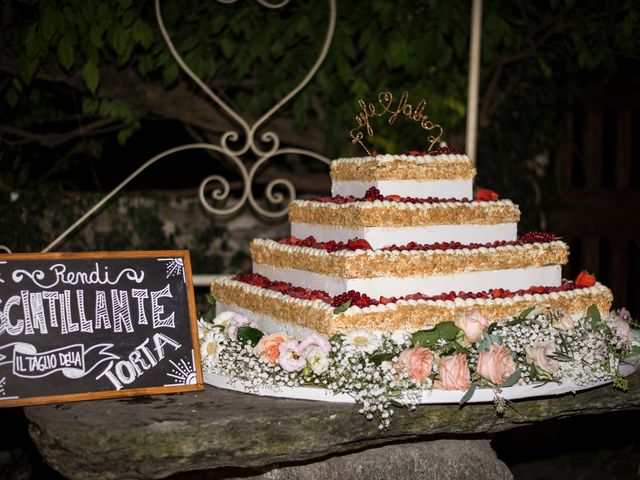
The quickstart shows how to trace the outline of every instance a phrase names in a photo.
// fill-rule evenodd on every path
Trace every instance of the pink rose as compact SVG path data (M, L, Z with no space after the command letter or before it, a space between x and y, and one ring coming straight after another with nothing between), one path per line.
M299 371L305 368L307 361L303 351L300 346L299 342L296 340L288 340L279 344L279 353L278 362L284 371L290 372Z
M470 386L470 372L466 355L459 353L454 353L453 355L440 357L438 364L438 369L440 380L434 381L434 387L438 389L455 390L467 390Z
M263 336L256 346L255 350L257 354L271 363L275 364L280 354L279 346L290 338L288 336L285 332L278 332L269 335Z
M331 350L331 345L326 336L316 333L311 333L306 339L301 342L300 346L303 351L305 351L311 346L316 346L322 349L325 353L329 353Z
M409 378L416 380L423 383L431 374L432 370L433 357L433 353L425 347L417 347L403 350L400 354L397 362L395 366L398 371L407 371Z
M504 345L492 344L490 351L481 351L479 356L477 370L478 374L492 383L497 386L501 385L516 369L516 365L511 356L510 350Z
M618 316L615 321L613 328L613 332L618 338L624 342L628 342L631 337L631 331L629 323L620 316Z
M484 330L488 327L489 323L487 319L477 310L472 310L459 317L455 321L455 325L463 331L466 340L471 343L474 343L482 339Z
M539 369L548 374L553 375L559 370L560 366L558 361L549 357L555 353L556 349L555 345L551 342L547 342L533 347L525 347L526 356L526 360L538 367Z

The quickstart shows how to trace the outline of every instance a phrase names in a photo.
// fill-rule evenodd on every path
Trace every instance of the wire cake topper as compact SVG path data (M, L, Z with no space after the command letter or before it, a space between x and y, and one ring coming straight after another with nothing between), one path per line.
M378 105L367 103L361 99L357 102L361 110L355 117L358 126L349 132L353 144L359 143L370 157L371 153L363 141L364 138L363 127L365 128L367 136L374 136L374 132L369 119L376 117L383 117L389 113L388 124L393 125L400 114L419 124L422 128L428 132L427 139L429 143L428 148L430 152L434 145L441 140L443 132L443 128L429 119L428 115L423 113L427 103L426 99L421 99L415 107L407 101L409 96L408 90L403 92L395 109L393 107L393 96L391 92L385 91L378 93ZM377 108L381 108L380 112Z

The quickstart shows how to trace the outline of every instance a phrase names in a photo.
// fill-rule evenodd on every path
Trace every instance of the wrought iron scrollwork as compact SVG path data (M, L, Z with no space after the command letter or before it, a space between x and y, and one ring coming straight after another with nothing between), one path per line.
M336 13L336 0L328 0L329 10L329 18L326 32L322 47L313 65L300 82L286 95L251 125L208 86L190 69L178 52L167 31L163 21L159 0L155 0L155 10L158 26L171 54L179 66L199 87L239 128L221 134L219 145L207 143L194 143L175 147L165 151L149 159L92 207L45 248L42 252L48 252L55 248L142 172L160 160L176 153L189 150L206 150L216 152L231 160L240 173L243 187L241 196L234 204L221 208L214 207L210 201L218 203L228 200L231 194L230 182L221 175L211 175L202 180L198 188L200 202L207 211L219 215L233 214L239 210L248 202L255 211L264 216L274 218L283 217L287 212L286 206L276 211L267 210L259 204L252 191L252 186L260 167L270 160L281 155L293 154L304 156L330 164L330 159L316 152L299 148L280 148L280 139L277 133L269 130L259 133L264 124L280 109L304 88L314 76L326 57L335 31ZM274 205L294 200L296 196L295 186L289 179L279 178L269 182L265 190L265 197L268 202ZM260 5L272 9L283 8L290 0L273 1L257 0ZM250 153L258 160L248 169L243 159L243 155ZM218 3L231 4L238 0L218 0ZM284 187L287 194L275 190L276 187ZM217 184L217 188L210 189L212 184ZM270 146L264 149L259 143ZM232 147L239 142L240 146Z

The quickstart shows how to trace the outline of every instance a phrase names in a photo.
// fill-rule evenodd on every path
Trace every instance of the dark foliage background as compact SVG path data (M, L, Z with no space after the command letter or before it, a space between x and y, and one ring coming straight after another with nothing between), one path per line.
M142 161L165 148L194 139L215 140L232 126L178 68L159 34L151 1L111 0L3 1L0 62L1 121L0 126L0 188L6 192L41 191L55 197L60 189L103 191L109 189ZM586 87L614 82L638 73L640 15L635 1L548 1L532 2L506 0L485 2L483 22L478 184L496 189L522 205L524 229L539 226L546 199L554 197L549 165L562 133L562 116ZM413 99L428 98L428 115L443 125L448 143L463 147L467 76L470 9L467 2L431 1L339 2L336 31L328 58L309 86L278 114L271 126L286 144L316 149L331 157L356 152L345 134L354 123L357 98L373 99L378 91L389 89L398 95L407 88ZM329 13L322 2L293 2L280 10L269 10L252 1L239 5L177 0L162 2L163 17L177 47L191 68L239 112L254 120L293 87L310 66L321 45ZM224 158L214 163L196 156L180 170L168 161L140 179L133 188L192 188L209 170L233 176L237 174ZM424 146L425 140L417 127L399 123L395 128L379 127L373 140L378 151L403 151ZM315 162L306 162L312 171L326 171ZM293 169L290 159L276 168Z

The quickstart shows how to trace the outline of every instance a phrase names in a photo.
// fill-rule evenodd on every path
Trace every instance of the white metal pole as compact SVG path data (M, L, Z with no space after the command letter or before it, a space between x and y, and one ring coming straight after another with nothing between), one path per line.
M482 0L472 0L472 13L470 43L470 61L468 77L467 119L466 128L466 152L475 166L476 163L477 128L478 120L478 107L479 85L480 61L481 30L482 28Z

